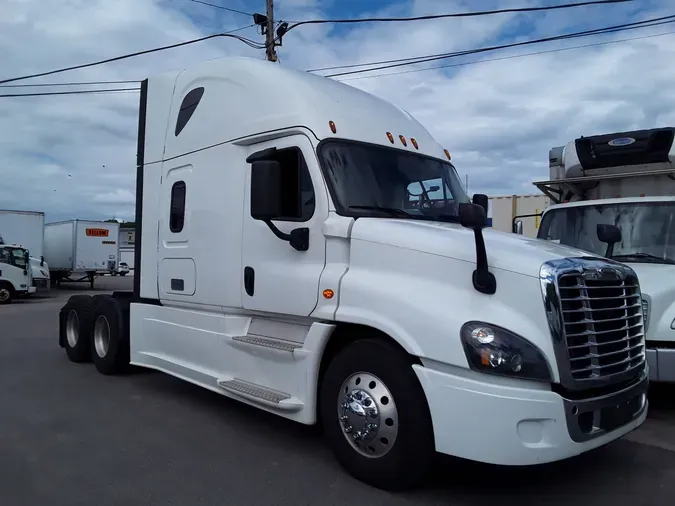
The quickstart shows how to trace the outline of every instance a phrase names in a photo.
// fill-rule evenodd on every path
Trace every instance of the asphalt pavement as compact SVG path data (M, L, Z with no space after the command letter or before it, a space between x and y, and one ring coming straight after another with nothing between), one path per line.
M262 412L161 373L137 372L121 377L106 377L97 373L91 364L71 364L57 342L57 313L70 294L84 290L85 285L65 285L46 296L0 308L0 502L1 506L214 505L256 506L271 505L451 505L455 506L510 505L639 506L672 505L675 494L675 387L654 388L650 395L650 416L644 426L623 439L585 455L562 462L531 468L502 468L441 457L424 487L402 494L390 494L355 481L338 467L316 428L299 425ZM132 278L98 278L96 292L103 293L131 287Z

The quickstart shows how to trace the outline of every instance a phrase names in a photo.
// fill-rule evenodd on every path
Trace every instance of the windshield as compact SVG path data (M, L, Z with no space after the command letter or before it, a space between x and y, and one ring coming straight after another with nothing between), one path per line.
M0 250L0 263L8 264L22 269L26 269L27 265L25 256L26 254L26 250L19 248L6 247L2 247Z
M620 261L669 263L675 260L675 203L652 202L635 204L601 204L597 205L561 208L548 211L543 218L538 235L540 239L551 240L588 251L601 256L605 254L607 245L597 239L597 224L609 224L619 226L622 234L622 242L615 244L613 257ZM638 253L639 257L630 257Z
M447 220L456 221L458 216L458 203L470 202L453 165L441 160L397 149L362 143L343 141L329 141L321 146L319 155L338 214L350 216L387 216L442 221Z

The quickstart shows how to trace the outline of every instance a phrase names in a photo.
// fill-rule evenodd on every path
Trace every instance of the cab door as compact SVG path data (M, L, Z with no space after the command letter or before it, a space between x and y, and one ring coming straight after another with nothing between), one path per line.
M245 200L243 218L242 265L242 293L243 307L248 310L286 315L309 316L317 305L320 276L325 266L326 246L322 226L328 216L327 194L312 144L306 136L299 134L250 146L248 155L269 148L276 148L275 159L280 163L284 190L284 198L288 199L289 216L273 221L280 232L289 233L294 229L302 227L309 228L309 248L305 251L297 251L287 242L276 237L266 224L251 217L250 204L251 165L247 164Z

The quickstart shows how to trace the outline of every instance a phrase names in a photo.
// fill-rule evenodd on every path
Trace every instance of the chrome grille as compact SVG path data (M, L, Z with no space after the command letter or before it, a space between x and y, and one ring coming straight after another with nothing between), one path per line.
M577 271L559 274L557 282L558 286L563 338L566 345L571 379L582 382L619 375L644 367L645 359L642 300L636 276L618 276L614 279L593 279L582 272Z

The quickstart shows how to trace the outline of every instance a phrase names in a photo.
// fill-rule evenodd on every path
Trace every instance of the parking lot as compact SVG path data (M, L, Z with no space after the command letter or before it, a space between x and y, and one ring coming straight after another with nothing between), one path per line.
M45 296L0 308L0 503L4 506L43 504L48 506L105 505L217 505L314 504L421 505L556 504L668 505L675 495L675 388L654 388L650 395L650 418L642 428L613 444L569 461L533 468L498 468L442 457L425 487L397 496L368 487L344 474L323 444L318 430L282 420L160 373L139 371L122 377L106 377L97 373L91 364L71 364L57 342L57 312L71 294L87 289L85 284L65 285ZM97 293L130 288L133 278L98 278Z

